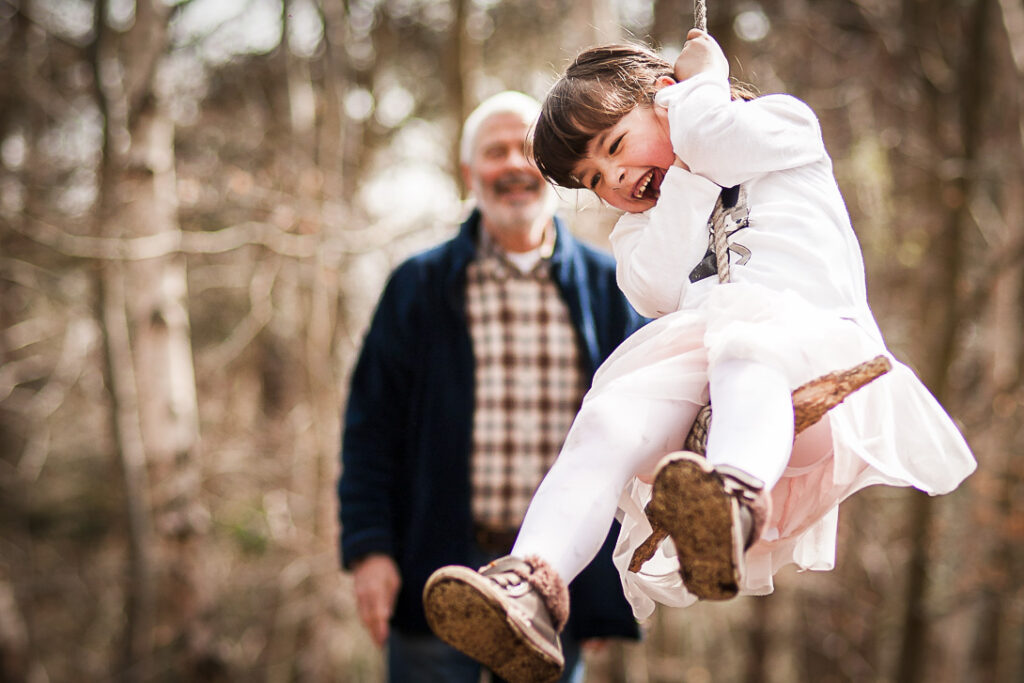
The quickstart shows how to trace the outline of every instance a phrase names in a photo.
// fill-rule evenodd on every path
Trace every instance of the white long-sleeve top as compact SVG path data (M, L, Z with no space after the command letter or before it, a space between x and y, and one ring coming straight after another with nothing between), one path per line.
M718 281L714 276L691 283L689 276L709 247L708 221L721 188L742 184L747 192L750 224L730 237L730 243L749 250L749 258L740 259L732 253L730 281L760 284L774 290L792 290L814 305L835 310L841 316L874 321L867 307L862 254L836 182L817 119L806 103L787 95L768 95L749 101L731 100L728 81L702 74L660 90L654 104L667 108L673 151L691 170L673 167L666 173L657 205L643 213L622 215L610 237L618 268L618 284L638 311L652 318L699 305Z

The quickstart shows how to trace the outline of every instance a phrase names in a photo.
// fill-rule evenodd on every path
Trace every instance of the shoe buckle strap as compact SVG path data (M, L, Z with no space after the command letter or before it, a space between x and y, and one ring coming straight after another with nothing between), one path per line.
M493 561L479 569L480 573L486 576L492 576L505 573L512 573L517 575L524 572L528 574L531 570L530 566L520 558L513 556L504 556Z
M509 581L503 587L508 594L512 597L516 597L516 598L524 596L532 590L532 586L528 582L519 580L515 582Z
M721 476L723 486L727 493L736 497L747 500L753 500L764 490L764 482L740 469L729 466L717 466L714 471Z

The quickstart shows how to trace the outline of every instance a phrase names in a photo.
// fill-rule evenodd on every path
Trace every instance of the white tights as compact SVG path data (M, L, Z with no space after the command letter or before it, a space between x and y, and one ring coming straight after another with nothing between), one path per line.
M663 455L680 448L700 406L691 402L646 397L639 388L607 391L586 400L574 422L562 451L535 494L511 554L521 557L537 555L546 560L567 584L588 565L602 545L615 514L622 490L632 477L650 473ZM745 360L729 360L719 364L709 380L714 419L708 442L708 459L714 465L732 465L764 481L767 489L773 488L788 464L793 442L793 421L790 389L784 375L776 368Z
M793 444L793 412L791 391L783 373L775 367L746 360L729 360L718 365L710 378L710 391L713 414L712 427L708 435L707 458L712 465L730 465L756 477L770 490L780 479L787 465Z

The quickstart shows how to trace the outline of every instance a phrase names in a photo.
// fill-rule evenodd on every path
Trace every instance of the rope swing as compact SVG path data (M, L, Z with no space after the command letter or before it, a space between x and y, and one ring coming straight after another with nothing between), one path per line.
M720 221L713 228L713 246L718 274L719 283L728 283L730 279L729 248L728 239L728 228L724 221ZM706 0L694 0L694 27L707 33L707 15Z
M707 31L706 22L706 0L695 0L694 5L694 27L705 32Z

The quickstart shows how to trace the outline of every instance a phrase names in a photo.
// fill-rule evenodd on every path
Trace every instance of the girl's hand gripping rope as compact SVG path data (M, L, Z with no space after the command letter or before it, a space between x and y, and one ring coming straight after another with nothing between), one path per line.
M727 81L729 75L729 67L728 60L718 43L708 34L695 28L688 32L686 41L674 65L674 76L677 81L681 81L702 73L709 73Z

